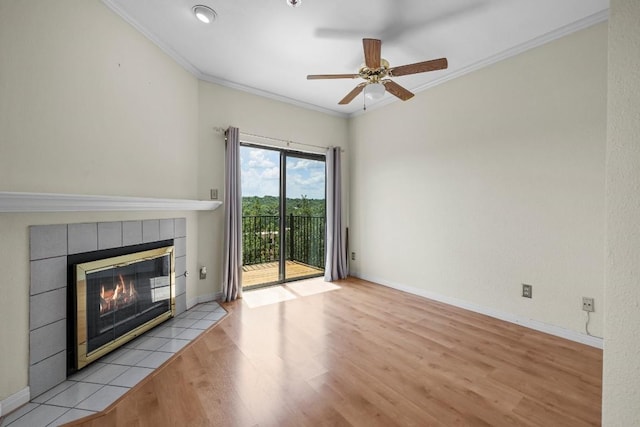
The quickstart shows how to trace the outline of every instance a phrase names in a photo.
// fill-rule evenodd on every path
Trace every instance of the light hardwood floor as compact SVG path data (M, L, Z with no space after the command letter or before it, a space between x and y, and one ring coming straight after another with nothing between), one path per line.
M145 381L133 389L102 414L70 425L96 426L282 426L396 426L583 426L600 424L601 402L602 351L481 315L355 279L337 282L341 289L251 309L240 301L225 305L230 315L191 344Z

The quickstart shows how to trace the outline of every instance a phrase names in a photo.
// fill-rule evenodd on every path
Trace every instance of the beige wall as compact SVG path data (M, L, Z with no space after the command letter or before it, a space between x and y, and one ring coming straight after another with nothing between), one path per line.
M585 317L579 306L581 295L597 298L591 329L595 335L603 335L604 208L607 28L601 24L417 95L408 103L396 103L348 121L197 80L97 0L59 0L53 8L47 1L0 0L0 191L56 192L198 199L208 199L210 188L218 188L222 199L224 138L212 128L233 125L247 132L323 146L343 146L349 166L344 178L350 193L350 245L359 258L350 266L357 275L428 291L582 333ZM188 226L188 271L207 265L210 275L202 282L192 273L187 284L188 300L220 292L222 249L222 209L211 212L0 214L0 381L0 401L27 386L28 348L28 225L186 216ZM606 328L618 328L607 354L605 392L612 392L623 379L629 351L638 349L620 325L638 321L632 305L635 296L630 275L608 297L607 305L631 303L623 317L609 316ZM519 296L522 281L534 285L534 298L528 301ZM620 62L612 78L628 73L632 64ZM632 188L609 196L622 205ZM605 394L605 416L619 410ZM619 133L630 142L638 127ZM628 107L622 102L609 104L610 112ZM625 248L610 239L610 247ZM624 39L630 49L638 45Z
M197 132L198 84L196 79L98 1L68 0L57 2L55 6L46 1L29 2L1 0L0 8L0 191L47 192L114 195L192 199L197 197ZM153 218L183 216L187 218L188 254L197 254L197 214L189 212L150 212L138 213L0 214L0 270L2 274L0 308L0 400L27 387L29 298L28 225ZM195 274L187 282L187 295L197 294ZM195 270L195 257L189 256L188 269Z
M0 0L0 191L47 192L194 199L209 199L209 188L223 189L224 151L223 136L212 131L214 126L235 125L246 131L325 146L346 144L346 119L306 110L199 81L97 0L59 0L54 7L46 0L31 2ZM209 276L204 282L192 273L187 280L187 301L193 303L199 297L210 297L220 292L222 248L222 210L210 212L126 212L35 214L0 214L0 294L0 401L27 387L28 351L28 296L29 292L28 225L175 217L187 217L188 248L187 270L195 273L202 264L208 266Z
M98 1L65 0L53 6L47 1L25 2L4 0L0 7L1 98L0 125L2 140L0 162L0 190L123 195L158 197L195 198L197 189L197 80L164 54L154 45Z
M607 251L605 296L606 300L604 373L603 378L603 426L640 426L640 261L640 192L640 63L640 3L636 0L611 0L609 27L609 41L607 171Z
M577 334L584 333L586 315L581 309L581 296L594 297L596 308L590 327L592 334L603 336L604 200L606 121L607 25L602 23L418 94L414 99L404 103L395 103L353 119L350 126L351 217L350 244L357 257L350 270L356 275L423 294L433 294L492 312L551 325ZM533 284L533 299L521 298L521 283Z
M224 135L215 131L214 127L236 126L243 132L324 147L334 146L347 147L347 119L310 110L305 110L291 105L201 81L199 87L199 197L208 198L210 188L217 188L222 196L224 185ZM201 215L199 249L201 264L208 260L207 269L215 273L208 277L204 288L211 292L221 292L221 281L222 245L217 236L221 236L223 232L223 208L214 212L213 217ZM324 149L291 144L290 149L324 153ZM249 138L253 142L285 147L285 143ZM348 177L345 171L344 187L345 197L348 201L347 187ZM348 149L343 155L348 159Z

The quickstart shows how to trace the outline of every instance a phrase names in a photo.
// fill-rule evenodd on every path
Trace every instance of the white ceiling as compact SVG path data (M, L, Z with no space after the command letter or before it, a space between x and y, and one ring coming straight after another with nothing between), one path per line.
M347 107L336 104L361 80L306 80L307 74L356 73L363 60L362 37L382 39L382 56L395 66L443 57L448 57L449 69L393 78L396 82L410 90L416 92L540 44L607 19L609 0L302 0L300 7L290 8L284 0L102 0L109 6L199 78L327 112L349 115L363 110L363 95L358 96ZM196 20L191 9L195 4L204 4L214 9L219 15L213 24L205 25ZM367 109L397 101L387 93L376 105L368 103Z

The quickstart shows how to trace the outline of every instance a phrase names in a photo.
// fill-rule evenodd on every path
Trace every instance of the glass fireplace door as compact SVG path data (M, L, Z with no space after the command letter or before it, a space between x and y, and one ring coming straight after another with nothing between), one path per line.
M173 298L173 246L136 253L76 265L78 369L149 329L172 315L174 303Z

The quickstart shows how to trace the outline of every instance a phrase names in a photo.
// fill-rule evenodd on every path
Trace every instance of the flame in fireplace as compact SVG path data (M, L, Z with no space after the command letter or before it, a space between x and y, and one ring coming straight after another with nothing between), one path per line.
M100 315L122 308L135 302L137 298L137 294L133 280L129 280L128 285L121 274L118 276L118 280L115 285L107 286L105 290L105 284L101 284L100 295Z

